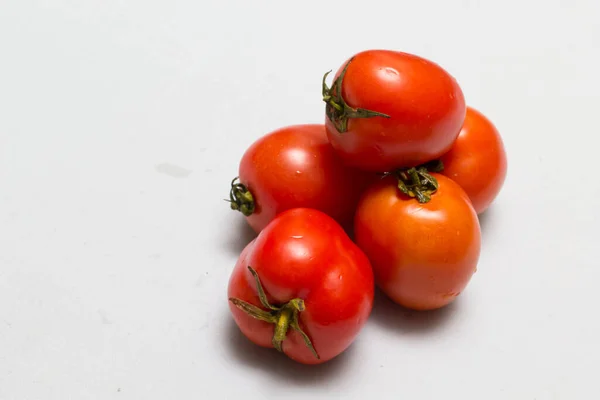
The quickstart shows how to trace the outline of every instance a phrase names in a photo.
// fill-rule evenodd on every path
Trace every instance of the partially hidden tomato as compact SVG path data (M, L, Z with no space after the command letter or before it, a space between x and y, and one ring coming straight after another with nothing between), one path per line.
M356 54L337 71L331 89L323 82L323 99L326 103L326 129L331 144L346 163L368 171L386 172L403 167L412 167L438 158L449 150L460 131L465 116L466 108L463 92L454 78L439 65L418 56L396 51L382 50L370 50Z
M229 200L233 209L241 211L245 215L250 226L258 233L282 211L300 207L317 209L329 215L346 228L351 227L355 209L361 193L373 179L373 175L345 166L329 144L323 124L306 124L286 127L272 132L255 141L244 153L239 166L239 179L233 180Z
M480 112L468 106L464 123L459 135L451 149L441 159L444 165L442 173L456 182L465 190L478 214L482 213L488 208L498 195L505 181L507 170L507 159L503 141L498 131L492 122Z
M367 189L359 204L355 219L355 240L371 261L377 286L391 299L402 306L416 310L430 310L440 308L452 302L466 287L476 269L480 253L481 234L477 216L467 196L460 186L445 176L435 173L417 174L414 168L407 172L403 170L403 180L392 174L382 179ZM412 184L410 174L415 180L432 179L431 186L417 193Z
M230 309L235 321L244 335L259 346L275 348L294 360L306 364L322 363L339 355L352 343L369 317L373 305L374 285L373 273L368 259L332 218L317 210L298 208L281 213L244 249L232 273L228 288Z

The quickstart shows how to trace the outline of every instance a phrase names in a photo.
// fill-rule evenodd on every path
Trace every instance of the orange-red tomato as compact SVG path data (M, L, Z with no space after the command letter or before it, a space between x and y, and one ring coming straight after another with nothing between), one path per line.
M450 150L441 159L444 165L442 174L449 177L460 185L465 190L478 214L483 213L490 205L498 195L504 183L507 171L507 161L506 154L502 139L498 131L491 121L478 111L468 106L463 127L456 141Z
M370 50L359 53L338 70L331 89L324 88L324 99L326 103L326 129L331 144L346 163L368 171L386 172L403 167L412 167L438 158L449 150L460 131L466 112L464 96L456 80L437 64L420 57L402 52L383 50ZM336 81L341 87L341 99L338 94ZM371 112L385 115L375 115Z
M377 284L384 293L400 305L417 310L429 310L442 307L450 303L463 291L476 269L480 251L480 228L477 216L467 196L460 186L445 176L433 173L440 187L432 194L429 202L423 203L400 193L395 176L388 176L368 188L360 201L355 218L355 240L371 261Z
M374 291L373 273L368 259L332 218L321 212L309 209L292 209L279 214L243 251L234 269L229 282L228 293L231 314L244 335L257 345L265 347L274 347L300 363L317 364L332 359L344 351L352 343L367 320L372 308ZM261 287L265 295L261 301Z
M325 212L346 228L351 227L356 205L362 192L373 179L373 175L345 166L338 157L328 141L323 124L308 124L281 128L262 137L253 143L244 153L239 166L239 182L234 182L231 195L232 208L242 211L251 227L258 233L281 212L298 207L312 208Z

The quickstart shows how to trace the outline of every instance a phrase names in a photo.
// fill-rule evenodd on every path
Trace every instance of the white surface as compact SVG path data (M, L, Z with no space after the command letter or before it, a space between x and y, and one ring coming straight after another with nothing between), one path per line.
M147 1L3 0L0 6L0 400L133 399L338 398L423 399L598 399L597 375L600 358L598 310L600 270L597 255L600 192L596 174L598 148L600 5L597 1L373 1ZM324 71L337 68L348 55L367 48L396 48L433 59L457 77L469 102L491 118L503 134L509 157L509 173L503 192L483 221L483 249L478 273L458 302L440 313L407 316L385 301L379 301L367 327L346 355L318 368L301 367L272 352L251 346L235 329L227 309L226 284L237 255L250 236L240 217L223 202L243 151L257 136L284 125L324 121L319 82Z

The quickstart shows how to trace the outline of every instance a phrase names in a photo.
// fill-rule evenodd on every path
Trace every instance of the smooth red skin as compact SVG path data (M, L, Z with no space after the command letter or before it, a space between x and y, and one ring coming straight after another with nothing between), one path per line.
M448 153L441 157L444 167L443 175L448 176L462 187L469 197L477 213L481 214L488 208L498 195L505 181L507 170L507 157L502 139L498 131L491 121L478 111L468 106L464 125L456 141Z
M439 180L439 190L433 194L430 202L422 204L402 194L397 188L396 179L390 176L371 186L365 193L358 207L355 220L355 240L371 261L377 284L384 293L397 303L408 308L418 310L430 310L440 308L452 302L465 288L476 269L480 251L481 234L477 216L466 194L455 182L439 174L432 174Z
M246 219L255 232L260 231L282 211L300 207L317 209L329 215L345 227L351 227L355 209L362 192L373 179L373 175L345 166L329 143L325 131L324 124L309 124L285 127L265 135L250 146L242 157L239 168L240 182L246 185L255 197L256 211Z
M257 272L271 304L283 304L294 298L303 298L306 308L300 315L300 325L311 339L320 359L315 358L298 333L290 330L283 344L283 352L293 360L306 364L318 364L328 361L343 352L353 341L368 319L373 306L374 284L373 273L367 257L349 238L341 227L331 218L317 210L305 209L294 209L282 213L257 236L243 251L234 269L229 282L228 297L235 297L264 309L259 302L255 282L247 267L252 266ZM259 346L272 347L274 325L254 319L230 303L230 309L237 324L245 336Z
M377 117L349 120L347 133L339 133L333 124L326 117L326 129L331 144L346 163L368 171L385 172L402 167L411 167L438 158L449 150L460 131L465 115L466 107L463 93L456 80L437 64L411 54L384 50L371 50L357 54L349 66L342 84L342 95L348 105L388 114L390 118ZM337 73L336 78L341 72L346 61Z

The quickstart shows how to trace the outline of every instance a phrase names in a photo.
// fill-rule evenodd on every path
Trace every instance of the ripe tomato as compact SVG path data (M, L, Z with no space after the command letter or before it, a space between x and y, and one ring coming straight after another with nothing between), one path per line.
M465 116L465 101L461 89L453 77L435 63L411 54L384 50L369 50L356 55L338 70L331 89L323 81L323 96L326 103L326 129L330 142L346 163L368 171L387 172L397 168L419 165L439 157L450 149L460 130Z
M430 200L421 202L405 195L398 188L398 180L393 176L387 176L367 189L359 204L355 219L355 240L371 261L375 276L375 281L382 291L394 301L405 307L417 310L429 310L442 307L453 301L466 286L475 271L480 252L480 229L477 216L467 196L459 185L443 175L432 173L439 187L430 196Z
M292 359L305 364L319 364L331 359L343 352L353 341L365 323L372 309L374 290L373 273L368 259L332 218L317 210L298 208L281 213L244 249L234 269L229 282L228 293L233 318L245 336L259 346L276 348Z
M504 183L507 170L507 159L502 139L494 124L480 112L468 106L464 124L456 141L450 150L441 159L444 165L443 174L456 182L465 190L478 214L483 213L498 195Z
M374 177L370 174L344 166L329 143L325 131L324 125L318 124L283 127L259 139L250 146L242 157L239 167L239 181L233 180L230 195L231 208L242 212L253 229L259 233L279 212L298 207L312 208L325 212L345 227L351 227L356 205L362 192Z

